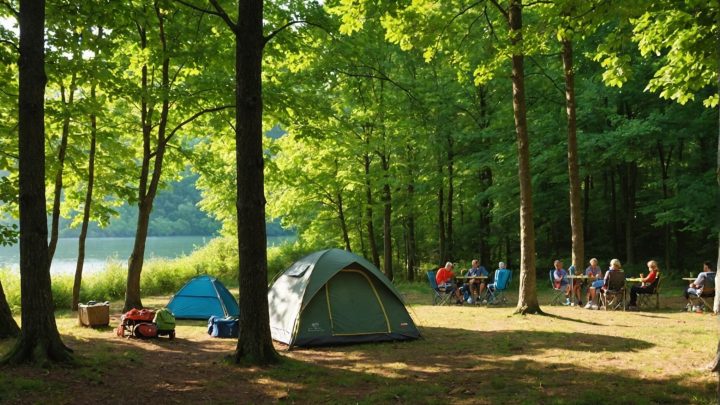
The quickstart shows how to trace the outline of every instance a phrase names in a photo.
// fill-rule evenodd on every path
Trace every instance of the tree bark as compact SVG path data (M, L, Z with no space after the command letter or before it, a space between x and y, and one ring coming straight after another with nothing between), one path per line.
M343 240L345 244L345 250L351 252L351 246L349 236L348 229L344 212L342 193L338 192L336 197L337 199L338 214L339 220L341 224L341 229L343 237Z
M446 237L447 255L450 259L454 259L454 249L453 226L453 212L454 190L454 156L452 135L448 134L447 138L448 148L447 154L448 184L447 213L447 230Z
M61 132L61 140L58 152L58 168L56 174L54 187L51 229L48 251L50 264L52 262L58 241L59 233L59 223L61 199L63 184L63 172L67 149L69 135L70 115L66 110ZM76 73L73 72L69 89L69 94L66 102L65 87L61 80L60 86L61 90L61 98L64 109L68 110L72 107L74 100L74 94L76 86ZM76 58L80 55L74 55Z
M663 196L663 200L668 200L669 194L667 182L669 178L669 168L673 151L673 147L670 147L666 158L663 144L661 141L657 141L657 146L661 169L661 177ZM665 258L664 268L666 272L670 272L672 267L670 262L671 244L671 238L672 228L670 223L665 223L664 228L664 260Z
M383 269L386 276L392 281L394 277L393 273L392 252L392 239L391 215L392 213L390 181L389 168L389 157L384 153L380 155L382 167L385 173L384 175L385 181L383 187L383 203L384 207L383 218L383 246L384 250Z
M169 100L170 80L169 64L170 60L164 28L165 17L159 8L159 4L155 4L155 12L158 22L163 58L161 72L161 85L164 90L162 100L159 121L155 124L151 121L154 110L148 99L148 67L144 64L142 71L141 121L143 137L143 158L138 190L138 218L133 249L128 261L128 274L125 299L123 311L128 311L133 308L143 308L140 288L146 243L153 203L156 196L161 176L166 146L168 140L166 136L170 104ZM142 50L147 47L147 34L143 25L138 26ZM152 152L151 134L155 125L157 125L156 150ZM149 172L152 160L152 173Z
M364 156L365 184L366 198L366 216L368 237L373 263L377 268L380 268L379 254L375 237L375 233L373 219L373 205L372 192L370 178L370 155L366 152ZM366 138L366 143L369 142Z
M491 234L491 225L492 215L491 217L492 202L489 198L485 198L480 203L479 212L480 210L479 231L479 243L478 250L480 255L479 259L481 264L488 265L490 262L490 255L491 245L488 241L488 238ZM491 169L486 167L481 170L479 176L481 191L485 192L492 184L493 178Z
M410 205L406 223L407 223L407 240L406 245L407 267L407 281L412 282L415 278L415 269L417 265L417 252L415 230L415 215L412 206L414 199L414 185L412 181L407 187L408 199Z
M85 254L85 245L90 217L94 183L95 161L96 150L97 128L97 118L95 112L92 112L90 116L91 130L90 146L88 162L88 181L83 210L83 216L80 235L78 241L78 255L72 293L72 310L77 312L78 308ZM91 88L91 99L94 106L96 98L96 86L94 83Z
M239 319L240 332L234 358L237 363L263 364L274 363L279 359L273 346L270 332L267 293L267 260L265 219L264 168L262 141L262 59L265 40L263 36L263 0L247 0L238 2L238 22L234 30L236 43L236 68L235 72L236 86L236 122L237 228L239 259L240 314Z
M29 363L64 362L73 360L70 351L63 343L58 332L54 314L49 266L47 217L45 192L44 119L44 93L46 83L44 49L45 0L22 0L20 4L19 23L20 32L19 85L19 193L20 235L21 311L22 330L15 345L1 362L12 364Z
M565 79L565 87L568 139L568 167L570 187L570 206L572 249L572 263L577 270L581 270L584 263L584 237L582 215L580 179L578 157L576 117L576 109L575 90L572 43L567 39L562 41L563 49L562 56Z
M18 337L20 330L13 316L8 303L1 283L0 284L0 339L3 339L13 337Z
M635 203L636 184L637 172L637 166L635 162L630 162L625 164L625 173L622 180L624 194L623 196L625 212L625 238L626 262L629 264L635 262L634 253L634 243Z
M537 299L535 257L535 243L533 213L528 131L527 127L524 85L524 56L522 51L512 54L513 109L517 139L518 157L518 171L520 187L520 250L521 255L519 296L516 312L521 314L536 313L542 313ZM508 19L511 32L511 42L514 49L522 45L522 0L510 0L510 6L508 12Z
M448 260L446 253L445 224L444 225L445 218L443 204L444 206L444 190L442 185L440 185L438 191L438 231L439 253L438 264L442 266L446 260ZM440 181L442 181L442 170L440 170Z

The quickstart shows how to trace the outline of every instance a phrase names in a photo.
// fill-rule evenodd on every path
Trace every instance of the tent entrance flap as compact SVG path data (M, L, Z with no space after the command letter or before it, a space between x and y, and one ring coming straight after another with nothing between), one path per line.
M332 335L341 336L386 333L390 333L390 326L386 310L370 278L362 270L344 269L330 279L325 287L325 296L331 323Z

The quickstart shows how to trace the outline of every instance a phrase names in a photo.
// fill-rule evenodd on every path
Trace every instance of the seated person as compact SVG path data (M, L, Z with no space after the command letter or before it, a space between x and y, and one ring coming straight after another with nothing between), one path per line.
M495 292L497 288L497 281L499 280L493 280L493 282L488 284L487 285L487 290L490 291ZM499 262L499 267L495 272L501 271L503 270L509 272L510 272L510 270L506 268L506 264L503 262ZM483 303L487 303L487 300L484 300Z
M439 288L443 289L448 294L453 294L456 299L456 304L462 305L462 298L460 289L458 289L453 281L455 276L452 271L454 266L451 262L447 262L445 267L440 268L436 274L436 282Z
M603 286L604 282L602 278L602 272L598 264L598 260L596 258L592 258L589 263L591 265L585 269L585 275L589 277L590 282L590 286L587 292L587 303L585 307L587 309L598 309L598 305L596 303L596 296L597 290Z
M659 269L656 261L650 260L647 264L649 274L644 278L642 273L640 276L642 282L641 286L635 285L631 287L630 296L630 301L628 305L628 309L637 309L637 294L650 294L654 293Z
M586 280L572 280L571 278L571 282L572 290L571 296L572 300L577 299L577 305L582 306L581 292L584 285L586 285ZM581 273L577 272L575 266L571 265L568 269L568 275L581 275Z
M622 272L622 267L621 262L617 259L611 259L610 266L608 270L605 274L603 281L603 285L601 289L601 294L604 294L608 290L610 277L613 272Z
M477 301L478 297L481 297L487 285L487 279L470 279L466 285L469 290L471 297L473 302ZM471 269L467 272L466 277L474 277L483 276L488 277L489 273L487 271L484 267L479 265L479 261L477 259L473 259Z
M710 289L714 289L714 285L706 285L709 284L708 278L712 278L715 273L713 270L709 261L705 261L703 264L703 272L700 273L696 279L696 280L689 284L689 287L684 291L684 295L687 301L686 309L691 310L692 308L692 304L690 300L690 295L694 295L696 297L700 296L705 288Z
M567 278L568 272L562 267L563 263L559 260L554 260L554 268L553 275L554 287L559 290L565 290L566 302L562 305L570 305L571 286Z

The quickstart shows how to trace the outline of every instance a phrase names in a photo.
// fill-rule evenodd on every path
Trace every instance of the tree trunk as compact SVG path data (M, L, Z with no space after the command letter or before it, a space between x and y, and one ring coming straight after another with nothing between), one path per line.
M524 87L524 58L522 50L516 51L522 44L522 0L510 0L508 16L511 33L511 42L516 52L512 56L513 109L517 139L518 157L518 169L520 188L520 250L521 255L519 296L516 313L542 313L538 303L536 285L535 252L535 244L533 214L529 148L529 140L527 128L526 111Z
M634 253L634 246L633 242L634 234L635 210L635 197L636 189L637 167L635 162L625 163L625 174L622 178L623 189L624 193L625 223L625 239L626 263L630 264L635 262Z
M568 149L567 153L570 188L570 208L572 244L572 263L577 270L581 270L584 263L584 237L582 215L580 179L578 158L576 120L576 109L572 43L568 40L562 40L563 50L562 56L565 79L565 86L568 138Z
M617 204L617 191L615 179L615 171L610 169L610 182L611 204L611 218L613 241L612 241L614 249L612 250L615 252L620 252L621 226L620 221L618 221Z
M410 205L407 220L407 240L406 244L407 266L407 281L412 282L415 278L415 269L418 264L416 254L417 249L416 245L415 226L415 217L412 205L414 201L414 184L411 182L407 187L408 197L408 201L410 201Z
M346 219L344 213L343 201L342 197L342 193L338 192L337 197L338 215L341 226L341 228L344 244L345 242L345 251L352 252L351 247Z
M389 157L382 153L381 158L382 167L385 173L385 181L383 187L383 203L384 207L383 224L383 240L384 256L383 260L384 264L383 269L386 276L392 281L394 277L393 275L392 258L392 240L391 215L392 211L391 200L391 194L389 172Z
M58 151L58 168L56 174L54 186L51 231L48 252L50 264L52 262L58 241L59 233L59 223L61 198L63 183L63 172L67 149L69 133L70 115L66 110L61 132L61 142ZM66 100L64 85L61 80L61 99L64 107L67 111L72 107L74 98L76 77L76 73L73 71L69 91L69 95Z
M240 297L239 336L234 358L236 363L265 364L277 362L278 356L272 344L269 322L269 311L267 297L267 249L265 222L264 167L262 143L262 116L263 112L262 89L262 59L265 40L263 36L263 0L247 0L238 2L238 21L234 31L236 43L236 114L235 118L237 194L237 228L239 259L239 281Z
M590 234L589 222L590 198L590 190L593 179L590 175L586 175L584 179L584 184L583 215L583 242L586 236Z
M138 191L138 217L133 248L128 263L128 274L125 299L123 311L128 311L133 308L142 308L140 286L141 274L144 262L144 253L154 199L156 197L162 170L167 139L166 134L169 112L169 100L168 95L170 87L169 57L164 30L164 18L157 4L155 9L158 20L163 59L161 74L162 88L166 90L163 95L159 120L156 124L152 122L153 109L148 99L148 68L146 64L142 68L141 122L143 137L143 156ZM144 26L138 26L142 50L147 47L147 34ZM151 148L151 132L157 124L157 145L154 153ZM152 174L149 168L152 160Z
M72 294L72 310L77 312L78 308L80 291L84 263L85 251L85 245L90 216L94 183L95 158L96 150L97 128L97 120L95 112L90 114L91 128L91 134L88 167L88 182L83 211L83 218L78 243L78 256ZM94 105L96 98L96 87L94 83L91 88L91 100Z
M20 34L19 45L20 54L19 61L19 191L20 241L21 307L21 328L20 336L15 345L1 362L10 364L29 363L44 364L48 361L63 362L72 360L71 352L63 343L58 332L54 314L49 266L47 217L45 192L44 119L44 91L47 78L44 69L44 36L45 0L22 0L20 4L19 23Z
M673 151L673 147L670 147L666 158L663 144L661 141L657 141L657 146L661 169L661 176L663 196L663 200L668 200L669 194L667 182L669 178L669 168ZM664 228L664 252L665 258L664 269L666 272L670 272L672 267L670 262L671 244L671 238L672 228L670 223L665 223Z
M0 282L0 339L3 339L13 337L18 337L20 330L13 316L3 290L2 284Z
M370 155L366 152L364 156L365 184L366 198L366 214L368 239L372 256L373 264L378 268L380 268L379 254L376 241L373 220L373 205L372 192L370 180Z
M444 190L441 184L438 191L438 221L439 219L438 228L439 253L438 264L442 266L447 259L446 252L446 247L444 217L444 211L443 207L444 201ZM442 169L439 171L442 176Z
M492 217L491 213L492 205L492 201L488 198L486 198L480 202L479 238L479 243L478 250L480 255L479 259L481 264L488 265L490 262L490 252L491 246L488 239L491 234L491 221ZM480 181L481 191L485 192L488 188L492 186L492 170L489 168L485 168L480 171Z
M448 141L448 163L447 161L448 177L447 179L448 183L447 214L447 231L446 236L447 256L452 260L454 260L454 249L453 226L453 210L454 178L453 174L454 168L454 156L452 136L448 134L447 143Z

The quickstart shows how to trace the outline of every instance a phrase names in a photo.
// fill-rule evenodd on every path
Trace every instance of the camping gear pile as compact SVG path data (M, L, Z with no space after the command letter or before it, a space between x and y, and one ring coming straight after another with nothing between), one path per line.
M99 303L95 301L90 301L86 304L78 304L78 321L81 326L96 327L104 327L109 325L109 313L110 303L106 301L106 302Z
M226 318L214 316L211 316L208 321L208 334L213 337L226 338L230 338L232 337L237 338L239 333L239 322L237 318L228 317Z
M125 337L127 332L128 337L146 338L154 338L160 336L168 336L171 340L175 338L175 318L172 312L165 308L156 311L145 309L139 310L134 308L121 316L121 320L116 330L117 335L121 337Z
M211 316L222 317L239 317L239 307L236 299L220 281L207 275L203 275L194 278L187 282L172 298L167 306L177 319L197 319L208 320Z
M399 293L389 279L371 263L365 259L350 252L338 249L330 249L313 253L299 260L278 277L268 293L272 339L286 344L291 348L295 346L316 346L416 339L420 334L408 312Z

